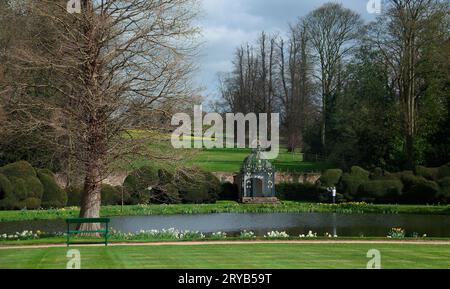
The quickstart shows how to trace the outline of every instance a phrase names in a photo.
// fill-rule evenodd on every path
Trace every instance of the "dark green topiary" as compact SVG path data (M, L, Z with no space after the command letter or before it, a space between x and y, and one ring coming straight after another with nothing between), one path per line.
M129 174L125 180L123 185L125 190L129 196L128 203L133 205L140 204L146 204L150 203L151 199L151 190L159 185L160 181L159 180L158 170L152 167L147 166L136 170Z
M419 176L423 177L429 180L437 180L439 173L439 168L429 168L422 166L417 166L415 170L416 175Z
M83 189L81 187L75 186L70 186L66 188L67 196L67 206L75 207L79 207L81 205L81 201Z
M368 179L370 175L370 172L358 166L353 166L351 169L351 175L357 177L361 178L362 179Z
M0 200L5 198L13 193L13 186L9 180L5 175L1 174L0 175Z
M43 208L62 208L66 206L67 202L67 193L58 186L60 185L57 184L53 174L48 170L37 170L37 176L42 184L43 186L42 205Z
M450 177L447 177L440 180L439 181L440 188L441 190L439 194L438 195L438 201L449 204L450 202Z
M8 179L12 187L12 193L2 202L1 207L7 209L36 208L37 203L35 199L39 199L39 206L44 191L43 186L39 179L37 178L36 173L32 166L27 161L21 161L9 164L0 168L0 173ZM28 199L32 199L33 200L25 201Z
M101 204L105 206L108 205L117 205L121 204L122 196L122 187L114 187L110 185L104 184L102 185L101 194Z
M153 189L152 191L151 198L152 196L151 202L157 204L176 204L181 203L181 199L179 194L178 189L175 185L171 184L166 184Z
M28 198L24 200L23 200L18 203L18 209L22 209L33 210L39 209L41 206L41 200L37 198Z
M329 187L336 186L339 182L343 173L343 171L339 169L328 169L330 170L326 170L322 175L319 180L320 185L324 187Z
M177 170L175 180L175 184L179 190L180 196L184 203L214 203L217 199L220 192L220 182L215 176L210 173L205 172L195 168L189 168L185 169L181 169Z
M448 177L450 177L450 163L447 164L442 166L438 169L438 178L441 179Z
M281 200L297 201L312 202L316 202L321 201L320 196L322 190L314 184L306 183L305 184L299 183L281 183L276 186L276 191L277 197Z
M228 182L226 182L221 184L221 191L219 195L219 200L224 200L237 201L239 197L238 194L238 186L235 184Z
M160 169L158 170L159 184L163 185L168 184L172 184L174 181L174 176L172 173L165 169Z
M12 184L6 176L2 174L0 174L0 209L4 210L5 209L14 209L18 206L16 197L14 195L14 188Z
M419 204L434 203L438 201L438 196L440 192L440 187L436 182L427 180L422 177L417 177L414 184L407 190L405 190L402 199L404 203L413 204Z
M347 173L346 173L342 175L339 191L341 191L346 199L350 201L355 199L358 192L359 187L366 182L370 181L369 180L364 178L357 177Z
M24 161L19 161L14 163L8 164L0 168L0 173L3 174L8 177L13 177L22 178L30 176L36 177L36 173L33 167L28 162Z
M376 203L382 203L397 202L401 194L403 188L403 184L399 181L387 180L372 180L361 185L358 191L359 195L358 196L359 200L367 202Z

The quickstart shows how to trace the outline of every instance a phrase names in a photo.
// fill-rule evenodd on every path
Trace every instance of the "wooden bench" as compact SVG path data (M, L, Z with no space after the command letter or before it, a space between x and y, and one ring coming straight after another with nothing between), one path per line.
M67 245L69 248L70 242L70 236L72 235L85 234L99 234L103 235L105 239L104 242L105 246L109 245L108 244L109 225L110 219L108 218L68 218L70 219L66 219L67 227L67 232L66 230L67 238ZM71 229L70 226L72 224L76 224L77 226L81 224L85 224L86 223L91 223L89 224L96 223L105 224L105 225L104 229L94 230L83 230Z

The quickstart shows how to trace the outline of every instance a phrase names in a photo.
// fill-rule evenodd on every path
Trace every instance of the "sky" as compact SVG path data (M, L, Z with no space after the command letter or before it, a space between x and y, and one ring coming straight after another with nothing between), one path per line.
M220 72L230 72L232 68L232 60L237 47L248 42L253 43L262 31L269 33L276 32L283 36L287 34L288 24L293 23L300 17L304 16L313 10L328 2L337 2L359 13L365 21L375 20L376 15L368 13L366 8L368 0L343 0L339 1L321 0L201 0L202 11L199 20L199 25L202 31L201 41L202 45L199 54L199 70L196 75L196 83L203 88L202 96L208 100L219 98L217 77Z

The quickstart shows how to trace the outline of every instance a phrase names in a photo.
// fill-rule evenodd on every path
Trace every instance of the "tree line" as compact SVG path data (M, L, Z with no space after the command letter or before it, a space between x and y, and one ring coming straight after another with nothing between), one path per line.
M231 112L280 113L282 120L283 140L289 151L300 150L305 153L323 154L330 161L346 169L358 164L369 168L380 167L393 170L410 169L419 164L431 166L438 166L450 161L450 106L449 83L450 53L448 3L435 0L388 0L382 13L375 21L365 24L360 15L336 3L327 3L290 25L287 35L262 33L255 43L243 45L237 49L233 59L233 71L219 75L221 102Z

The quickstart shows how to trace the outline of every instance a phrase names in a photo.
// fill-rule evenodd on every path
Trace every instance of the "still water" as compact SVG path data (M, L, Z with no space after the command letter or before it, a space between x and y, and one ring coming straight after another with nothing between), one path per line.
M271 230L285 231L290 235L307 234L309 230L322 235L326 233L335 234L339 236L354 237L362 236L369 237L381 237L386 236L391 227L400 227L406 230L407 236L411 236L414 232L420 235L426 234L430 237L450 237L450 216L414 215L353 214L311 213L276 213L272 214L218 214L196 215L150 216L126 217L111 217L111 227L125 233L146 230L175 228L181 230L199 231L205 233L222 231L232 235L237 235L244 230L250 230L261 236ZM51 221L34 221L0 222L0 234L26 230L39 230L47 232L65 231L65 224L63 220L55 220Z
M244 230L250 230L261 236L272 230L284 231L293 236L306 233L310 230L321 235L326 233L335 234L340 236L353 237L363 236L368 237L384 237L392 227L399 227L404 228L409 236L415 233L421 235L426 234L430 237L450 237L450 216L410 215L352 214L305 213L297 214L289 213L281 214L218 214L196 215L151 216L129 217L111 217L111 227L125 233L146 230L175 228L181 230L199 231L204 233L225 232L231 235L237 235ZM62 219L52 221L34 221L0 222L0 234L19 232L26 230L39 230L47 232L57 232L64 231L66 225Z

